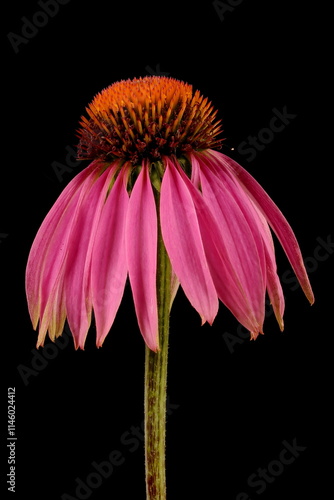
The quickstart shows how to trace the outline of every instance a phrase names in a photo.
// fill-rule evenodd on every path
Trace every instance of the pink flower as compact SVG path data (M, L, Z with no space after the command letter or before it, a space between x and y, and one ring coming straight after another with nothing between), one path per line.
M74 178L60 195L43 222L32 245L26 271L26 291L30 315L35 330L39 322L38 346L43 344L47 332L52 340L61 335L66 318L73 335L75 346L83 349L93 312L97 331L97 346L101 346L112 325L123 296L127 276L131 286L139 328L148 347L154 351L159 350L156 279L157 271L157 238L160 230L172 267L173 296L180 284L193 307L198 311L203 323L212 323L218 311L219 300L228 308L241 324L249 330L252 338L263 332L266 292L269 297L279 325L283 331L284 296L277 273L272 230L280 242L307 298L312 304L314 299L298 244L292 229L278 208L254 178L232 159L212 148L219 148L220 124L210 103L189 85L167 77L148 77L116 83L98 94L87 109L89 118L81 118L79 157L93 160L91 164Z

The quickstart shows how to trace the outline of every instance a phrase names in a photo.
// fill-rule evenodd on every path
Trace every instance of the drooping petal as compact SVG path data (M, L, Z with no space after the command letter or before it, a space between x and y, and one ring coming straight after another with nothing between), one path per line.
M236 162L230 158L216 151L211 150L207 153L217 164L229 171L233 176L236 182L240 183L252 199L263 214L279 240L287 256L294 271L305 294L312 305L314 302L314 297L307 274L298 242L291 227L282 213L269 196L255 179L244 169Z
M266 281L265 260L262 239L258 231L253 233L241 209L226 185L211 172L200 158L193 155L191 159L193 168L198 169L203 197L211 211L215 216L219 233L224 246L224 257L227 266L230 266L230 276L234 275L244 301L247 305L247 308L255 319L255 323L261 332L264 316ZM225 299L230 292L226 290L224 295Z
M50 339L54 341L62 334L64 329L66 318L66 305L65 296L63 292L63 276L60 276L58 280L58 286L55 287L55 293L52 294L52 304L51 313L46 323L46 327L41 326L38 339L37 346L43 345L44 340L46 331L45 328L47 328Z
M267 289L271 304L277 321L282 332L284 329L284 324L283 317L285 305L285 301L281 284L278 275L277 275L275 262L272 258L272 256L268 253L266 248L267 274Z
M102 173L92 186L90 190L86 195L77 213L77 216L71 232L71 240L68 250L64 280L64 290L66 302L67 319L74 338L75 347L84 348L85 340L91 320L92 303L90 278L91 274L91 255L97 228L110 183L115 170L114 168L109 168Z
M143 163L141 171L136 181L130 197L127 215L125 241L129 276L139 328L148 347L155 352L159 349L156 281L157 263L157 211L149 175L147 163Z
M259 222L259 229L262 235L264 245L266 265L266 273L267 279L266 281L267 289L271 304L277 321L282 332L284 328L283 316L285 305L285 301L281 284L277 272L274 245L271 233L267 221L259 210L254 205L254 209L257 214Z
M207 321L211 324L216 316L218 309L218 298L210 272L205 253L197 215L191 193L173 163L166 157L166 170L162 181L160 205L161 228L163 240L174 271L177 276L184 291L190 302L200 315L203 323Z
M91 165L77 175L66 187L56 201L45 218L36 235L30 251L26 268L26 291L29 313L35 330L41 313L41 309L48 299L47 292L43 291L43 283L45 279L44 275L48 268L45 264L46 257L49 255L49 250L56 245L55 240L58 237L59 252L54 255L53 266L54 273L57 274L57 270L61 267L65 254L62 249L66 248L68 236L70 231L67 218L70 210L69 206L73 206L73 197L81 188L85 181L99 166L98 162L93 162ZM63 229L58 229L61 223Z
M71 239L72 229L82 202L87 192L96 178L93 172L84 182L74 195L71 201L66 208L62 217L56 227L43 262L44 268L41 278L41 283L40 287L41 293L40 319L37 346L43 345L46 334L49 328L50 339L53 337L53 331L56 327L56 325L51 326L51 333L50 330L50 324L52 325L52 321L62 323L64 313L66 313L65 293L63 284L65 272L68 249L71 244Z
M97 334L96 342L98 347L102 346L104 340L112 325L123 295L127 276L127 263L125 251L125 225L129 200L124 180L124 175L120 172L109 194L103 209L95 238L92 256L91 278L92 288L92 298Z
M202 195L193 185L184 172L180 168L180 175L188 188L192 198L195 207L206 258L216 291L217 295L241 323L253 333L262 332L262 325L263 313L257 318L249 303L236 274L229 260L225 243L219 226L216 218L209 208Z
M211 171L211 173L215 175L217 184L219 185L219 180L224 183L242 212L247 222L256 242L262 265L265 269L262 274L266 276L266 284L269 297L277 320L282 331L284 327L283 316L285 303L282 289L277 272L274 246L270 230L266 219L240 184L235 182L230 173L221 168L218 170L217 165L213 164L208 160L207 155L200 155L202 160Z

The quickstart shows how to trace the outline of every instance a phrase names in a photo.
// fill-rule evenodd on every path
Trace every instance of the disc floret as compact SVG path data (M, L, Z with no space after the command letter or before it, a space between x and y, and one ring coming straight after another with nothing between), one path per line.
M216 119L216 113L210 101L197 91L193 92L192 85L167 77L150 76L131 80L126 80L114 83L95 96L93 100L86 109L88 117L83 116L80 121L78 153L78 159L99 159L107 162L121 157L135 165L146 158L152 162L171 155L181 156L186 153L212 148L219 149L222 141L216 137L221 131L221 120Z

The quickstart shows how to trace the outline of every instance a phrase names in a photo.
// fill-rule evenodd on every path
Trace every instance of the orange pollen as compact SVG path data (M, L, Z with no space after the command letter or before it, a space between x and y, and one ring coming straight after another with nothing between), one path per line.
M111 85L95 96L93 100L86 109L88 117L82 117L80 123L78 153L78 159L98 159L109 161L119 158L123 158L135 164L146 158L155 161L166 155L174 155L179 156L190 151L212 148L220 149L222 139L217 139L217 135L221 133L221 120L216 120L217 113L209 101L197 91L193 94L192 85L167 77L150 76L142 78L117 82Z

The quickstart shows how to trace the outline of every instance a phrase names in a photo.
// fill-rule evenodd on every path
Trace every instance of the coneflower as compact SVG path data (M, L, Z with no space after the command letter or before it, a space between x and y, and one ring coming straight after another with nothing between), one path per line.
M66 319L72 332L76 348L83 348L93 313L97 332L97 347L101 346L112 325L123 295L127 277L131 286L139 328L146 343L145 397L146 465L147 499L165 499L165 415L168 335L170 310L179 284L204 323L212 323L218 311L219 300L228 308L241 324L249 330L252 339L263 332L266 292L269 297L279 325L283 331L284 296L277 273L274 246L270 228L276 234L309 301L313 303L314 299L297 240L287 221L268 195L249 173L229 157L217 151L221 145L221 124L211 103L190 85L171 78L155 76L117 82L100 92L87 108L87 115L80 120L78 158L92 161L90 165L73 179L58 198L43 222L32 245L26 271L26 290L29 310L34 328L39 324L38 346L43 344L47 332L53 341L62 333Z

